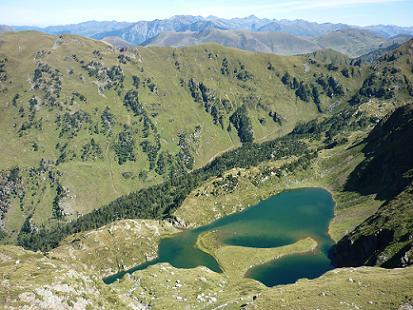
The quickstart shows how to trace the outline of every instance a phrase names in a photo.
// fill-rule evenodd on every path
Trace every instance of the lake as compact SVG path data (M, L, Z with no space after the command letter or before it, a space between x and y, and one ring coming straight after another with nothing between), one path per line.
M259 266L254 267L247 272L246 277L257 280L268 286L293 283L302 278L315 278L334 268L328 256L328 252L333 243L328 233L328 226L334 214L334 202L330 193L320 188L304 188L295 190L288 190L260 202L256 205L248 208L241 212L226 216L202 227L185 231L161 240L158 252L158 258L111 276L104 279L105 283L110 284L122 277L127 273L132 273L158 263L166 262L177 268L192 268L203 265L216 272L222 272L219 265L214 257L196 247L196 242L199 235L209 231L216 231L218 240L225 245L233 245L260 248L276 247L290 244L309 236L318 242L317 250L302 254L292 254Z

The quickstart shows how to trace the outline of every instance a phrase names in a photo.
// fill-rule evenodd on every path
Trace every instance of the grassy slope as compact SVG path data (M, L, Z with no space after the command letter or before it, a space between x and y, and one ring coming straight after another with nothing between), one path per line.
M156 117L150 117L159 133L162 150L173 154L178 152L178 132L183 130L190 134L198 124L202 130L199 143L194 146L195 167L199 167L218 154L240 144L234 130L230 133L211 123L211 116L203 110L200 104L194 103L186 88L180 86L180 79L186 81L191 78L204 82L214 92L216 97L229 99L233 105L240 105L248 96L253 96L248 111L253 127L256 141L263 141L290 131L298 120L307 120L316 116L315 104L301 102L292 91L280 83L280 76L286 71L307 83L314 83L314 74L333 75L346 89L345 98L331 98L321 95L323 109L345 105L346 99L350 98L366 75L365 69L355 68L354 78L344 78L339 71L328 72L325 65L333 61L341 67L347 66L349 60L331 51L321 51L309 56L295 57L282 57L271 55L260 55L211 45L174 50L166 48L145 48L126 54L133 59L126 65L121 64L125 75L124 90L119 98L111 89L100 96L97 91L96 79L87 75L86 71L70 58L74 53L86 63L92 59L102 61L107 67L117 64L116 53L102 43L75 37L66 37L60 44L56 37L33 33L3 35L2 54L8 56L6 67L8 79L3 85L2 132L6 138L0 142L5 154L0 162L0 167L7 169L17 165L22 169L26 192L23 201L23 207L18 211L18 201L13 199L10 211L6 216L6 229L14 237L27 215L33 214L33 222L38 225L51 223L51 203L55 197L55 189L44 184L45 188L41 194L35 192L39 183L25 180L28 169L37 165L41 158L46 158L51 166L59 153L54 149L57 143L68 143L68 149L79 157L82 146L93 137L103 150L103 159L85 162L78 159L65 162L56 167L61 176L59 181L69 193L64 202L65 212L72 218L101 206L114 198L138 188L162 181L162 177L151 171L147 179L137 178L139 173L148 169L147 157L137 145L135 149L137 161L119 165L115 159L112 145L123 124L134 125L134 117L122 104L122 97L126 90L131 88L130 75L138 74L142 80L149 78L156 83L158 91L153 93L143 86L139 87L140 99L148 113L158 113ZM19 138L16 131L27 118L18 116L18 107L28 108L27 100L34 94L41 98L45 94L30 89L30 79L35 66L34 53L44 49L48 54L41 59L62 72L62 112L40 106L36 119L43 118L43 130L29 129ZM72 113L81 109L89 113L94 124L99 123L100 113L106 105L110 107L118 122L112 135L93 134L85 128L74 139L58 138L58 129L55 125L56 115L65 111ZM241 82L233 77L223 76L220 71L223 58L229 59L231 69L242 63L255 77L252 81ZM89 98L85 104L76 99L73 104L66 104L74 89ZM268 109L275 111L284 119L281 127L268 117ZM21 94L15 107L11 104L12 98L17 93ZM91 50L100 50L102 59L92 56ZM137 128L136 145L141 141L141 129ZM402 65L401 73L407 75L412 74ZM38 143L39 151L33 151L33 142ZM267 70L268 62L273 65L274 70ZM68 69L73 69L74 74L68 75ZM125 173L135 177L124 178ZM11 66L16 70L7 71ZM78 77L84 76L83 83ZM179 71L174 63L179 63ZM265 120L263 125L258 118ZM27 187L33 188L32 193Z
M212 309L220 306L225 309L239 309L241 305L248 304L248 308L255 309L279 308L282 304L287 308L294 309L319 307L323 309L352 308L356 305L368 309L394 309L405 303L411 303L412 281L413 273L412 268L386 270L378 268L346 268L332 271L316 280L301 280L295 284L268 288L253 280L240 277L235 272L215 273L203 267L191 269L178 269L166 264L159 264L125 277L120 282L109 286L102 283L101 278L107 271L108 266L117 267L110 253L120 252L138 262L148 259L146 252L155 253L159 241L153 231L158 229L161 236L172 232L167 223L137 220L139 221L123 221L106 226L92 233L83 233L77 236L68 238L64 244L46 256L28 251L12 246L0 246L0 272L2 276L0 302L7 309L29 306L35 309L43 309L65 307L112 309L132 309L150 304L154 309L181 308L186 307L204 309ZM126 242L114 243L106 234L110 231ZM135 248L137 243L145 244L144 250ZM229 262L235 255L228 257L224 255L222 259ZM74 250L74 241L80 239L78 248ZM137 226L142 228L139 235L135 235ZM256 255L262 257L259 250Z
M149 304L156 309L192 307L206 309L221 307L228 309L237 309L241 306L256 309L285 307L294 309L318 307L324 309L351 308L360 307L368 309L392 309L412 302L412 268L386 270L378 268L357 268L334 270L315 280L301 280L295 284L271 288L267 288L253 280L242 278L243 268L230 268L237 257L248 255L252 257L251 249L239 247L223 247L213 242L214 238L201 238L200 243L218 259L226 272L222 274L216 274L202 267L187 270L174 268L166 264L159 264L125 277L122 281L110 286L104 286L95 278L107 274L108 270L116 270L119 266L118 258L134 258L133 263L149 260L148 253L155 253L159 239L153 237L157 226L161 229L161 235L173 232L165 224L150 222L149 229L140 230L137 237L135 227L145 227L146 221L123 221L103 227L95 232L85 232L66 239L62 245L49 254L53 263L47 263L47 259L39 254L27 261L23 260L17 264L24 267L15 269L16 262L11 250L18 252L23 250L6 246L1 250L12 259L4 259L2 273L11 280L2 283L9 297L5 305L22 305L28 303L38 305L49 302L56 304L68 304L86 301L101 308L115 307L125 309ZM261 174L267 167L279 167L281 163L266 163L241 172L239 185L235 192L227 193L217 190L221 194L214 198L219 206L224 196L228 204L232 197L248 197L250 193L266 196L283 187L274 187L274 183L287 188L306 186L324 186L332 190L338 205L335 219L331 226L332 236L337 239L373 212L380 202L368 197L341 191L347 176L363 158L361 141L366 135L365 131L347 133L349 143L322 152L308 170L294 171L294 175L288 175L283 178L262 178ZM359 111L378 116L385 114L393 105L370 102L359 107ZM282 249L254 250L255 257L259 262L277 256ZM210 203L204 203L194 195L198 201L197 210L186 210L185 214L196 214L203 217L202 210L210 210ZM82 285L88 285L89 289L80 297L70 289L82 289ZM23 277L27 271L34 275L34 281ZM253 265L256 261L243 260L243 266ZM261 185L253 188L252 179L260 181ZM116 242L106 236L111 232L115 239L123 242ZM38 267L43 271L36 273L31 269ZM57 298L53 300L42 297L51 295ZM59 277L54 277L57 267L60 271ZM130 266L131 261L123 261L124 266ZM101 297L97 301L94 297L98 291ZM227 172L237 176L238 170ZM67 269L72 269L72 275L68 276ZM318 141L312 141L311 145L316 146ZM209 188L212 181L203 186ZM134 238L127 237L133 231ZM137 250L136 244L144 245ZM84 277L83 283L77 278ZM34 296L27 291L35 291ZM17 281L21 285L13 286ZM45 272L49 275L46 281Z
M295 284L267 290L252 280L239 281L234 287L226 276L213 273L201 268L190 270L177 269L162 264L151 267L112 287L102 285L100 277L89 266L96 265L105 270L118 268L117 255L108 255L108 260L95 264L103 258L92 253L109 253L115 251L137 255L136 260L122 262L127 266L137 261L147 260L143 253L154 253L158 241L143 242L149 252L129 249L147 237L147 233L153 235L153 229L142 230L136 241L126 242L124 250L119 248L119 241L115 244L107 238L108 230L114 230L108 226L93 233L84 233L69 239L62 247L57 249L48 257L11 246L1 246L1 257L2 291L6 292L3 303L9 306L35 305L47 307L49 302L66 304L72 306L76 303L85 304L90 303L97 308L127 308L126 304L135 305L151 303L155 308L180 307L187 304L204 308L222 305L228 308L237 308L246 303L258 308L269 308L284 304L290 308L322 306L327 309L335 309L339 307L353 307L361 305L366 308L396 308L406 302L411 303L412 268L389 270L374 268L346 269L330 272L323 277L310 281L303 280ZM307 186L324 186L332 191L338 204L335 220L331 226L331 234L336 240L373 212L380 202L368 197L342 191L346 177L363 158L361 151L363 145L357 145L367 133L360 131L345 134L350 142L329 150L323 150L309 168L304 170L297 169L294 173L280 178L265 178L262 173L267 169L280 166L280 162L268 162L241 172L239 187L232 193L222 193L214 199L193 193L183 207L185 217L192 213L198 216L187 220L197 225L227 213L233 212L283 189ZM359 107L372 115L376 113L380 116L393 107L392 103L385 105L373 101ZM127 238L123 234L127 225L120 221L119 240ZM77 257L89 257L85 264L72 259ZM248 197L249 201L239 200L232 203L232 197ZM222 212L216 212L211 206L211 201L221 208ZM86 241L79 243L85 247L78 249L74 248L78 242L76 238ZM202 192L212 184L212 180L198 190ZM309 141L310 145L317 147L318 141ZM95 241L103 242L96 248ZM237 169L228 173L237 174ZM93 237L92 241L88 242L88 237ZM50 296L60 298L50 300ZM128 225L132 230L135 225ZM154 50L144 50L149 53Z
M375 212L376 208L382 203L378 200L374 200L374 196L362 196L357 193L343 191L348 176L364 157L361 152L362 146L358 145L367 134L361 131L352 133L348 136L349 142L333 149L322 150L308 169L298 169L292 173L280 177L275 175L266 176L263 172L278 168L287 162L291 162L293 159L264 163L260 166L247 169L235 169L226 173L235 176L240 173L237 187L231 192L221 191L219 195L215 196L211 194L215 190L214 181L222 179L221 177L213 178L199 188L195 189L187 198L182 206L174 213L182 222L191 227L205 224L213 220L241 210L283 190L304 187L323 187L331 191L336 202L335 216L330 226L330 234L334 240L338 240L362 221ZM311 141L316 147L317 143ZM337 162L342 163L337 166ZM385 113L386 109L381 112Z
M263 309L283 308L296 309L312 309L316 308L323 309L398 309L403 305L411 305L413 296L412 293L413 287L412 268L387 270L378 268L371 268L363 267L356 269L340 269L329 272L318 279L309 281L303 280L293 285L277 287L266 291L258 298L256 302L252 302L252 308Z
M392 114L381 121L368 136L366 145L363 150L367 157L351 174L348 183L348 188L364 195L376 193L379 198L386 201L375 214L362 223L353 231L336 245L337 258L336 263L340 266L377 265L390 267L407 265L412 259L412 248L413 244L411 238L413 227L412 184L413 160L411 155L413 151L411 143L413 136L413 105L407 105L399 108Z
M321 36L314 39L314 42L325 48L330 48L353 57L357 57L368 53L378 48L389 45L392 43L368 31L350 29L348 30L341 30L325 34Z
M72 55L87 63L92 60L99 61L107 68L118 64L117 53L104 43L75 36L64 36L63 41L57 37L33 32L2 34L0 56L7 57L6 70L9 79L1 84L0 125L2 136L0 147L3 151L0 163L0 169L7 170L14 166L21 167L24 183L36 187L36 182L28 181L24 175L30 167L37 167L43 157L52 167L59 154L55 147L57 143L67 143L69 151L78 156L73 160L68 160L55 167L61 174L59 181L70 194L65 199L65 207L69 218L86 213L107 203L117 197L142 187L162 181L163 177L150 170L147 179L141 179L136 176L149 168L147 156L138 145L142 140L142 128L135 124L136 119L123 105L123 97L127 90L133 89L131 75L140 76L139 98L159 134L162 151L175 154L179 151L177 133L183 131L191 134L199 124L202 129L199 143L192 146L196 168L202 166L217 154L241 145L234 129L229 134L226 129L229 115L224 116L225 129L212 123L212 118L199 103L195 103L188 89L180 85L181 78L185 83L191 78L203 83L214 92L216 97L229 100L234 107L241 105L248 98L252 96L248 111L252 124L256 141L264 141L289 132L297 122L309 120L317 116L317 108L311 101L307 103L297 99L293 91L284 86L279 79L285 71L307 83L314 83L313 74L331 74L349 91L343 99L331 99L324 95L320 96L323 107L328 107L332 102L344 104L361 82L364 75L363 70L353 79L344 78L340 72L328 72L325 66L319 63L310 64L306 56L282 57L273 55L257 54L211 45L186 48L176 50L169 48L142 48L125 53L132 61L120 65L124 73L124 87L119 97L113 90L107 90L99 96L96 78L90 77ZM55 196L54 187L47 188L37 199L27 198L32 194L27 187L23 210L17 211L18 203L13 200L6 221L6 229L14 236L27 216L33 213L33 221L36 225L49 223L51 219L51 203ZM58 100L62 102L62 109L47 108L43 99L45 95L44 91L30 89L33 72L38 60L61 72L62 90ZM112 145L124 124L137 128L135 153L138 160L119 165L116 160ZM72 114L80 109L90 114L92 123L83 127L74 139L64 136L59 138L60 129L55 125L56 115L66 113ZM26 130L20 138L17 132L23 123L28 121L28 100L35 94L41 101L34 120L42 119L43 130L33 128ZM107 105L117 120L112 135L96 134L87 128L96 124L102 129L100 115ZM224 57L230 61L230 71L241 63L254 75L254 80L242 81L221 74L221 65ZM84 161L80 160L81 149L92 138L101 146L103 159ZM276 111L283 119L282 126L272 121L268 114L268 110ZM152 92L141 83L149 77L157 86L157 92ZM70 104L74 90L87 97L87 103L76 99ZM33 56L39 51L45 51L45 55L38 59ZM11 100L18 92L19 96L14 107ZM122 173L133 174L133 178L123 178ZM25 108L24 116L20 117L18 109ZM269 61L274 66L273 71L267 69ZM100 51L100 56L92 56L94 50ZM32 150L35 142L39 151ZM175 62L179 62L180 70L176 68ZM257 121L264 118L265 124ZM153 141L153 134L148 140Z
M320 46L308 40L285 33L269 32L252 32L244 30L222 30L210 28L200 33L192 32L168 32L162 33L143 44L149 46L178 47L204 44L212 42L229 47L239 48L245 50L264 53L273 53L279 55L291 55L309 53L314 51L320 49Z
M128 297L126 291L119 292L103 283L102 277L112 274L123 268L144 262L156 255L160 238L178 232L170 223L145 220L126 220L105 226L98 230L71 236L64 241L60 247L45 255L24 250L19 247L8 245L0 245L0 273L1 277L0 290L0 301L1 307L7 309L20 308L26 305L34 309L65 309L69 308L88 309L129 309L140 304L132 297Z
M60 246L49 253L49 257L61 260L65 262L70 262L74 261L88 266L91 271L104 277L114 274L122 270L126 270L157 256L157 248L161 238L180 231L168 223L148 220L124 220L106 226L91 232L75 234L65 239Z
M252 168L247 171L240 169L229 173L235 174L241 173L238 186L232 193L224 193L217 198L210 195L214 190L212 180L198 189L188 196L182 208L176 211L176 215L188 225L196 226L233 212L241 210L247 206L285 189L307 186L319 186L324 187L331 191L337 203L336 215L330 226L330 233L335 241L351 231L361 222L369 217L383 202L382 198L374 199L376 192L362 193L346 188L347 179L351 172L364 160L363 147L363 142L371 128L361 132L353 132L344 136L349 140L346 144L330 149L322 150L309 169L303 171L299 169L293 173L281 178L275 176L268 178L262 178L262 184L253 184L250 180L260 175L262 171L279 167L284 163L282 162L268 163ZM408 42L390 54L396 57L384 57L372 68L383 76L393 67L396 74L387 76L396 91L396 97L392 100L384 101L370 100L359 106L359 111L379 120L385 115L395 109L398 105L408 103L412 101L404 98L406 89L399 86L402 79L412 80L411 63L411 52L412 42ZM317 59L337 58L335 53L327 53L322 51L314 54ZM346 60L339 58L335 61L339 63Z
M197 241L197 245L199 248L215 257L224 273L228 275L232 281L237 281L245 276L246 272L252 267L266 263L270 261L275 260L287 255L309 252L313 250L317 247L317 242L310 238L303 239L291 244L285 246L270 248L257 248L217 244L215 232L211 231L200 235Z

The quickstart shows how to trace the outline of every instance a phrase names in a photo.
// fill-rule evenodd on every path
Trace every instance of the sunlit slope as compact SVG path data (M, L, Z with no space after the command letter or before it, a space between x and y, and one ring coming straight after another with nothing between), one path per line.
M2 137L0 144L2 155L0 162L3 189L11 187L1 216L5 232L17 233L26 218L31 215L34 224L45 224L56 218L69 219L99 207L120 196L138 188L160 182L167 176L182 173L203 165L216 155L250 140L263 141L282 135L292 130L298 121L307 121L318 116L321 111L327 112L339 106L345 106L366 75L364 68L354 67L351 71L352 77L345 77L341 71L350 65L341 62L336 69L328 58L320 58L316 55L288 57L252 53L211 45L179 49L163 48L141 48L120 53L107 44L76 36L54 36L33 32L1 33L0 53L1 69L0 128ZM318 89L314 98L313 89Z
M152 253L156 251L159 236L163 236L172 230L166 225L151 221L123 221L112 225L106 226L96 232L76 235L76 239L68 239L66 244L56 249L47 256L29 251L13 246L1 246L0 271L4 278L0 285L1 289L0 302L7 309L30 307L34 309L66 308L133 309L147 309L150 305L152 309L181 308L212 309L219 307L226 309L238 309L242 306L251 309L276 309L280 308L303 309L317 307L324 309L336 309L361 307L365 309L398 309L401 305L410 305L412 296L412 268L386 270L372 267L346 268L331 271L320 278L312 280L300 280L295 284L268 288L256 281L244 278L238 278L226 273L215 273L202 266L192 269L179 269L166 264L158 264L146 270L136 272L131 276L126 276L118 283L106 286L101 279L108 267L117 268L116 254L102 256L103 253L122 253L126 255L133 253L135 262L145 261L147 252ZM125 243L114 243L112 239L104 237L109 232L114 232L115 239L124 235ZM136 250L136 244L144 244L143 250ZM133 234L139 231L139 235Z

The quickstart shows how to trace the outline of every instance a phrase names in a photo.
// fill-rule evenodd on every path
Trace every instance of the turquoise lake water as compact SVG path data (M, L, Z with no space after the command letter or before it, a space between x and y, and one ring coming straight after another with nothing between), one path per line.
M105 283L109 284L129 273L144 269L157 263L166 262L177 268L192 268L203 265L216 272L222 272L214 257L202 251L196 247L197 238L202 233L213 230L217 232L217 237L222 244L262 248L276 247L290 244L307 237L311 237L318 242L317 250L302 254L292 254L253 268L247 272L246 277L258 280L268 286L292 283L301 278L315 278L334 268L328 256L328 252L333 243L328 234L328 227L334 213L334 202L330 193L320 188L305 188L286 191L262 201L257 204L241 212L224 217L210 224L194 229L185 231L161 240L158 252L158 258L114 275L104 279Z

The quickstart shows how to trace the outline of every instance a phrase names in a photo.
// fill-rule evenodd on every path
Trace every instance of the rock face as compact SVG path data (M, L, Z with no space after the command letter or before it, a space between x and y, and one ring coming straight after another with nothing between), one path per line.
M97 230L76 234L69 237L63 241L60 246L49 253L49 257L61 260L65 262L80 262L103 277L111 275L120 271L126 270L152 259L157 256L158 246L160 240L162 236L180 232L168 222L160 222L153 220L122 220L105 226Z
M184 220L179 218L180 217L172 216L167 220L174 226L172 227L174 227L178 229L186 229L188 228Z
M397 109L386 119L376 126L367 139L367 143L365 148L366 160L357 167L349 178L349 189L356 190L363 194L375 194L380 199L385 201L381 207L369 218L338 242L331 254L336 265L340 267L347 266L376 265L389 268L394 267L404 267L412 264L413 228L413 182L412 174L413 170L412 149L413 128L412 124L413 118L413 107L411 104Z
M401 258L401 262L403 267L413 264L413 246L411 245L410 244L410 249L404 253L403 257Z
M340 267L347 266L376 265L379 261L377 254L381 252L393 239L394 235L394 231L387 229L382 229L370 235L364 235L354 240L351 239L351 235L348 235L341 240L340 241L335 248L335 264Z

